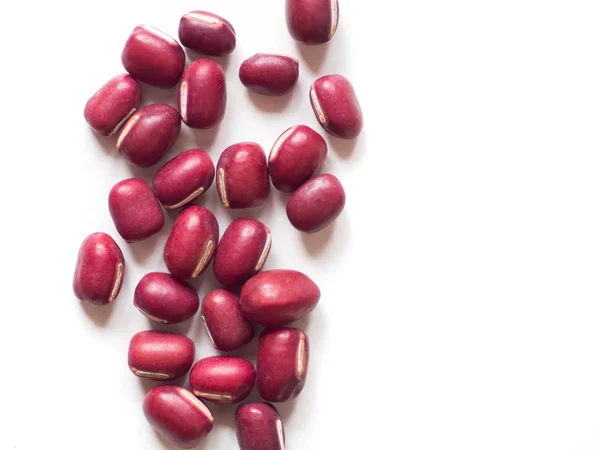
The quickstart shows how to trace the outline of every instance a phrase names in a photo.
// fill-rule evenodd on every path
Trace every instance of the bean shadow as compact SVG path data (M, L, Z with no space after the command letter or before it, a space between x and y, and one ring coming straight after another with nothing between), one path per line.
M220 124L208 129L191 129L194 137L195 148L196 147L206 150L211 147L216 138L219 131Z
M116 148L117 133L110 137L105 136L101 136L96 133L90 128L89 131L94 137L97 143L107 155L111 157L116 159L120 157L119 153Z
M209 59L214 61L220 64L226 73L231 61L230 55L226 55L217 57L207 55L188 48L185 49L188 64L193 62L199 59Z
M166 381L157 381L146 378L138 377L139 385L141 389L144 394L148 393L151 389L158 386L167 385L182 385L185 377L179 377L178 379Z
M141 83L142 89L142 102L140 108L146 106L153 104L168 104L176 108L177 108L177 91L178 87L177 85L171 88L166 89L154 87L143 83Z
M332 234L334 229L336 225L336 220L323 229L317 232L308 234L306 233L302 233L302 241L304 245L305 249L311 256L315 257L321 254L327 247L331 239Z
M150 185L151 185L153 177L157 169L154 166L150 167L140 167L133 164L127 161L128 168L132 176L136 178L140 178Z
M296 41L296 45L304 61L308 67L310 71L315 74L319 74L324 63L329 50L329 46L327 43L318 45L307 45Z
M85 312L94 324L95 326L100 327L105 327L114 311L116 301L111 302L110 304L104 305L95 305L85 301L80 301L81 306Z
M282 96L271 96L257 93L247 88L247 96L257 108L266 113L275 114L282 112L289 104L293 96L293 90Z
M257 206L252 208L234 209L227 209L227 212L232 221L239 218L247 217L255 219L267 224L273 216L277 208L276 201L276 195L273 195L274 188L271 186L269 195L263 204Z
M180 334L187 335L192 327L194 320L194 315L192 317L183 322L176 324L167 324L156 322L152 320L148 319L148 325L147 329L157 330L156 331L172 332Z
M328 147L333 149L338 155L344 159L349 159L352 155L357 146L357 142L359 138L351 139L345 139L336 137L328 134L327 138L328 142Z

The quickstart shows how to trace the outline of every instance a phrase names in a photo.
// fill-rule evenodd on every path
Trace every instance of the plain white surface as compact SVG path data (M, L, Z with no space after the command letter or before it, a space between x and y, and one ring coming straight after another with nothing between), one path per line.
M600 447L600 155L599 2L590 0L424 1L405 2L340 0L340 27L330 44L312 49L296 45L286 31L283 1L108 1L96 2L11 2L1 14L3 171L0 182L4 200L1 351L0 449L158 450L167 448L142 417L141 402L152 382L141 382L128 371L125 357L130 336L151 325L132 305L132 291L144 272L164 269L161 251L174 216L168 214L164 232L142 244L127 245L118 237L108 213L107 195L113 183L133 175L149 180L154 170L135 170L115 153L115 139L95 138L81 116L85 102L107 79L122 71L119 52L133 27L144 22L175 36L180 16L191 9L206 9L223 15L235 25L239 44L227 63L228 101L225 119L217 131L184 131L169 156L196 145L207 149L215 161L226 146L242 140L255 140L268 150L283 129L300 122L319 129L308 102L308 85L319 75L338 72L352 80L363 109L366 128L355 143L326 137L331 147L325 169L337 175L345 185L348 200L345 211L332 228L310 237L299 235L286 220L283 195L274 190L266 205L250 214L267 222L273 233L273 249L265 267L301 269L322 287L322 301L309 319L301 323L311 338L310 368L305 390L295 402L281 406L289 450L373 449L548 450L592 450ZM122 247L128 264L124 286L115 304L104 308L82 307L71 292L71 281L78 247L87 234L99 230L112 234ZM259 51L286 53L300 58L302 75L292 95L281 100L249 95L236 76L241 61ZM214 407L217 423L202 449L236 449L232 407ZM195 339L198 357L214 354L198 317L178 328ZM229 213L220 206L213 186L202 203L215 210L222 228L245 212ZM144 88L144 102L174 102L174 92ZM210 275L200 285L201 296L215 284Z

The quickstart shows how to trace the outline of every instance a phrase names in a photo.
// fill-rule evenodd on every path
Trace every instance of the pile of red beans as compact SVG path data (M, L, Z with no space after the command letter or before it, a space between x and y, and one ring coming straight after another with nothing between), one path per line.
M293 270L261 270L271 249L271 232L266 225L250 217L234 220L219 239L219 224L211 211L192 202L207 192L214 181L223 207L235 209L259 207L268 197L271 183L281 192L292 193L285 210L292 225L304 233L318 232L338 217L345 205L345 192L339 180L331 174L318 174L327 156L327 144L321 135L304 124L286 129L272 146L268 160L262 147L254 142L235 143L223 151L215 167L206 150L194 148L180 153L157 170L150 186L138 177L117 182L108 195L109 210L118 234L128 243L144 240L160 231L165 223L163 209L181 209L164 247L164 262L169 273L151 272L138 282L132 303L149 320L172 325L190 319L199 310L207 333L216 350L230 353L253 340L256 326L265 327L259 336L256 368L246 359L229 356L211 356L194 363L195 347L191 339L178 333L149 330L137 333L130 341L128 363L133 375L160 381L174 380L188 373L191 391L176 385L159 385L149 391L142 405L145 416L155 429L180 448L191 448L213 429L214 418L204 401L229 404L245 401L255 386L266 403L248 403L237 408L235 420L241 450L282 450L284 446L283 424L272 402L283 402L297 397L303 389L308 369L309 341L304 331L286 326L312 312L320 299L320 289L307 275ZM132 164L146 168L157 164L178 138L182 122L190 128L204 129L216 126L224 118L227 96L224 69L212 59L198 59L185 67L186 55L177 40L154 28L142 24L134 29L122 50L122 64L128 73L114 76L89 99L83 117L97 134L104 136L118 135L117 151ZM73 284L77 298L101 306L117 298L125 275L125 262L118 244L107 233L96 232L86 238L79 249ZM354 139L362 129L362 113L350 82L341 75L327 75L313 82L308 96L317 120L328 133L343 138ZM296 40L308 45L323 44L332 38L338 23L338 0L286 0L286 16L289 33ZM182 46L210 56L227 55L236 48L235 28L223 18L209 12L195 11L183 15L178 28ZM293 57L259 53L243 61L238 74L245 87L263 95L282 95L294 88L299 74L299 62ZM153 104L140 109L141 83L164 89L178 85L178 110L167 104ZM209 292L200 304L198 293L186 280L198 278L211 264L216 278L223 287Z

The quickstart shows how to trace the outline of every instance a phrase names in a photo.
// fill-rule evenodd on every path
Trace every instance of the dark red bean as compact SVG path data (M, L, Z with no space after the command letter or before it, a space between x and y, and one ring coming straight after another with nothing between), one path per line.
M218 243L219 229L215 216L207 209L198 205L190 205L185 208L177 218L164 247L164 260L170 273L179 278L196 278L206 269L212 260Z
M164 104L154 104L145 107L135 113L127 122L120 133L116 146L121 155L137 166L146 167L154 165L167 153L179 135L181 122L178 111L170 105Z
M282 55L262 53L258 53L243 62L239 70L239 78L243 85L252 90L258 93L268 95L282 95L290 91L297 82L299 74L299 65L298 60L292 57Z
M307 44L312 45L325 43L331 39L335 33L337 28L339 15L338 0L286 0L286 20L289 33L297 41Z
M258 391L262 398L271 402L281 402L290 400L297 397L303 389L306 379L309 357L309 345L308 338L305 333L298 329L288 327L266 328L259 337L257 360L257 385Z
M225 207L233 209L246 208L258 206L264 203L269 194L270 184L265 153L261 146L253 142L242 142L226 148L221 155L217 164L217 187L220 198Z
M220 240L214 259L213 270L216 278L222 285L230 287L241 285L258 272L264 264L271 248L271 234L268 227L255 219L247 218L241 218L233 221L226 230Z
M192 366L195 354L194 343L187 337L180 334L168 332L150 330L140 332L134 335L130 342L128 356L128 364L130 369L136 376L156 380L171 380L184 375Z
M136 178L130 178L117 183L111 190L109 194L109 211L118 232L129 243L145 239L155 234L161 230L164 224L164 216L161 208L151 189L143 180Z
M254 386L256 374L254 367L250 362L242 358L227 356L212 356L200 360L195 364L190 373L189 379L193 394L204 400L224 404L230 404L240 402L247 398Z
M181 77L185 66L185 53L177 41L165 33L153 27L145 25L140 25L135 28L126 42L121 55L121 60L124 67L133 77L142 82L158 88L170 88L176 85Z
M208 335L215 349L222 351L233 351L249 343L254 336L255 331L251 323L246 320L241 311L238 296L224 289L216 289L206 294L202 302L201 313L203 322Z
M318 287L309 277L302 273L294 270L270 270L257 274L245 283L241 291L240 304L244 316L252 323L264 326L278 326L287 324L300 319L315 308L320 298L320 291Z
M197 446L201 440L205 436L212 430L214 422L213 415L205 404L186 389L178 386L156 386L149 391L143 402L143 409L145 417L155 430L180 448L192 448Z
M190 64L186 69L182 77L179 87L178 103L180 114L184 123L192 128L204 129L213 127L221 122L225 114L227 97L224 71L218 63L207 59L199 59Z
M180 21L179 28L179 37L183 46L204 54L212 56L220 56L231 53L235 49L236 43L236 35L233 26L225 19L215 14L204 11L192 11L183 15Z
M125 271L125 262L121 251L118 245L107 233L97 232L88 236L81 245L78 254L73 282L73 290L78 299L99 305L111 303L117 296L121 288Z
M341 213L345 205L345 193L343 187L340 182L335 176L328 174L323 174L309 180L297 190L293 194L288 201L286 208L286 212L289 220L294 227L299 230L306 233L313 233L321 230L334 221Z
M303 125L296 125L285 131L277 140L271 150L269 157L269 173L274 187L280 191L289 193L296 190L322 168L327 154L327 145L322 136L307 126Z
M158 272L152 272L145 275L140 281L135 289L134 298L134 306L138 308L144 315L155 322L173 324L185 321L191 317L198 311L199 305L199 298L197 293L194 288L187 283L177 279L170 274Z
M238 407L235 415L236 429L236 433L240 450L284 450L285 440L283 425L278 412L273 405L266 403L248 403Z
M130 75L122 74L114 77L101 87L87 102L84 109L84 117L92 129L98 134L104 136L111 136L119 130L131 115L133 115L139 106L141 99L141 89L138 83Z
M156 196L163 206L168 209L175 209L187 205L206 192L213 182L215 173L214 165L208 153L200 149L190 149L181 153L169 161L158 170L153 179L153 190Z
M350 82L344 77L340 75L328 75L318 79L310 86L310 99L313 111L317 119L321 125L328 133L341 138L352 139L358 136L362 130L363 122L362 111L354 90Z

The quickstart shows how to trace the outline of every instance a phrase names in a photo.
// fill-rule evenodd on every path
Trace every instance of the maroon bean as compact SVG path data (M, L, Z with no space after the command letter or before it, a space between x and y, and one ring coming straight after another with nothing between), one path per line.
M177 41L165 33L153 27L145 25L140 25L135 28L126 42L121 55L121 60L124 67L133 77L142 82L158 88L170 88L176 85L183 73L186 58L183 50Z
M322 168L327 154L327 145L322 136L307 126L303 125L297 125L289 128L278 138L271 150L269 157L269 173L274 187L280 191L289 193L296 190Z
M254 366L248 361L242 358L227 356L212 356L200 360L195 364L190 373L189 379L193 394L204 400L224 404L238 403L247 398L254 386L255 382L256 374Z
M224 289L218 289L208 292L202 301L201 314L204 325L208 335L215 349L222 351L230 351L235 350L249 343L254 336L254 329L251 323L246 320L241 311L238 296Z
M345 205L345 193L343 187L338 179L334 176L330 174L323 174L309 180L298 189L294 193L287 202L286 211L289 220L294 227L299 230L306 233L313 233L321 230L334 221L341 213Z
M214 259L213 270L216 278L222 285L231 287L240 285L260 271L265 262L271 247L271 234L269 228L259 221L249 218L241 218L233 221L226 230L220 240Z
M80 300L99 305L111 303L117 296L121 288L125 271L125 262L121 250L116 242L107 233L97 232L86 237L79 249L73 281L73 289L76 296Z
M190 205L185 208L176 219L171 232L164 247L164 260L169 271L178 278L196 278L208 267L214 255L218 240L219 228L215 216L207 209L198 205Z
M261 146L253 142L242 142L226 148L221 155L217 164L217 187L220 198L225 207L234 209L254 207L262 204L269 195L270 185L265 153Z
M204 436L212 430L214 422L213 415L205 404L186 389L178 386L163 386L153 387L145 397L143 404L144 415L155 430L181 448L189 448L196 447Z
M283 425L278 412L274 406L268 403L248 403L238 407L235 416L237 440L241 450L284 450L285 439Z
M164 216L161 208L151 189L143 180L136 178L130 178L117 183L111 190L109 194L109 211L118 232L129 243L145 239L155 234L161 230L164 224Z
M341 138L352 139L358 136L362 130L363 122L362 112L354 90L350 82L344 77L340 75L328 75L318 79L310 86L310 99L313 111L317 119L321 125L328 133Z
M90 126L98 135L107 136L111 136L119 130L131 115L133 115L139 106L141 99L141 89L139 84L130 75L122 74L114 77L101 87L87 102L84 109L84 117Z
M239 70L239 78L243 85L252 90L258 93L268 95L282 95L290 91L297 82L299 74L299 64L297 59L287 56L274 54L258 53L243 62Z
M236 35L233 26L225 19L215 14L204 11L192 11L183 15L180 21L179 28L179 37L183 46L204 54L212 56L220 56L231 53L235 49L236 43Z
M257 388L261 397L267 401L276 402L281 402L293 399L299 395L305 384L309 358L309 341L305 333L298 329L288 327L266 328L259 337L257 360Z
M269 270L256 275L246 282L241 290L240 305L245 318L255 324L265 326L278 326L288 324L301 318L313 310L316 306L320 298L320 291L318 287L309 277L302 273L294 270Z
M168 209L174 209L179 208L191 202L204 193L212 185L215 173L214 165L208 153L201 149L190 149L179 154L160 168L154 176L152 184L154 193L163 206Z
M142 277L135 290L134 297L134 306L138 308L140 312L153 321L161 323L175 324L186 320L193 316L198 310L199 306L199 298L197 293L194 288L187 283L175 278L170 274L158 272L151 272Z
M139 332L134 335L130 342L128 356L128 364L130 369L136 376L156 380L171 380L184 375L192 366L195 354L194 343L187 337L180 334L168 332L150 330Z
M337 28L339 15L339 8L337 0L286 0L286 20L289 33L297 41L307 44L312 45L325 43L331 39L335 33Z
M191 128L205 129L213 127L221 122L225 114L227 97L224 71L218 63L207 59L199 59L190 64L186 69L182 77L179 87L178 101L179 109L183 122Z
M127 122L120 133L116 146L121 155L137 166L148 167L157 163L167 152L178 137L181 126L181 122L178 111L170 105L164 104L154 104L145 107L135 113Z

